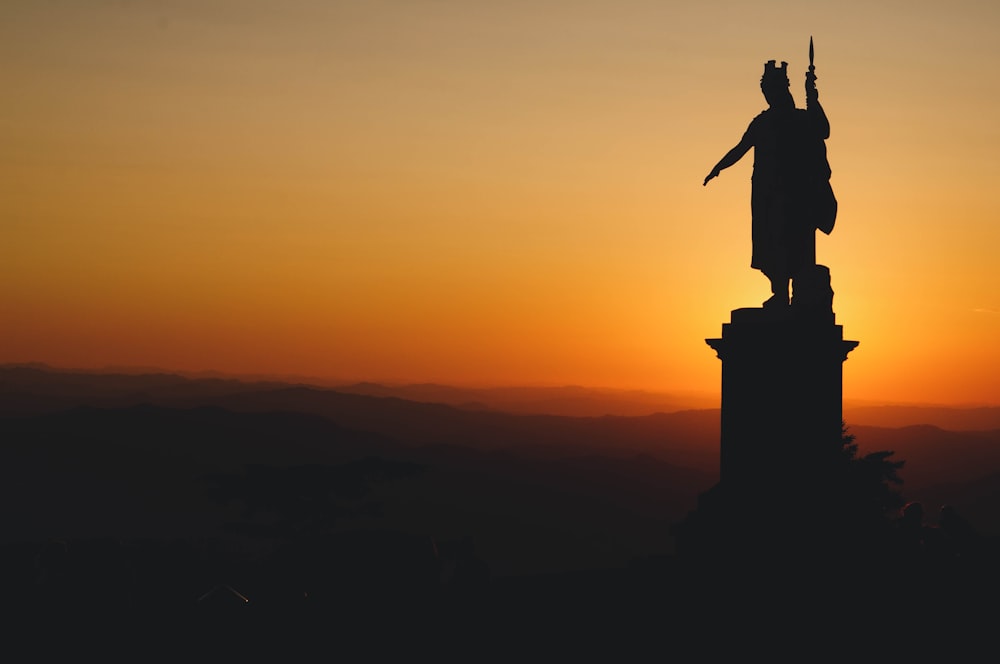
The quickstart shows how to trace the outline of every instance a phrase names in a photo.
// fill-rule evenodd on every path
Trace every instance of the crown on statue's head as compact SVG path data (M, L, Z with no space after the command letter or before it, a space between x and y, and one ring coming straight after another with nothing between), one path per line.
M774 84L778 84L789 85L787 74L787 62L782 61L780 67L777 66L775 60L766 61L763 75L761 79L761 85Z

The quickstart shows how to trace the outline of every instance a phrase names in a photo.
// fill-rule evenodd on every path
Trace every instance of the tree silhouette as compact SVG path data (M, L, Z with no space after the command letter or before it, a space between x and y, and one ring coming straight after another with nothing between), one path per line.
M735 486L721 482L701 495L697 508L674 528L678 550L682 558L731 564L740 561L755 565L767 564L776 567L806 565L849 557L853 564L861 565L887 553L896 511L904 503L898 487L903 483L899 473L906 462L892 459L893 451L877 451L860 456L855 438L842 423L840 438L827 441L805 441L793 446L782 446L781 454L774 454L765 435L758 438L761 454L770 454L760 478Z
M825 464L815 475L812 489L817 513L809 533L820 547L816 554L837 557L848 555L859 561L885 551L895 515L904 502L899 488L903 481L899 473L906 462L893 459L894 451L876 451L860 456L855 437L842 425L839 450L832 463Z

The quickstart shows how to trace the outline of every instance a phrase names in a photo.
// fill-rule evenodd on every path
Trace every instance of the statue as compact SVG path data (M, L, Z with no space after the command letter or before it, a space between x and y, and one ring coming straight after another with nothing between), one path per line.
M819 102L813 58L813 44L810 38L810 64L805 83L806 109L797 109L789 89L786 61L779 68L774 60L766 62L760 86L769 107L754 118L738 144L723 156L704 180L704 185L741 159L753 146L754 154L751 201L752 221L752 268L761 270L770 282L772 296L763 303L765 308L793 305L811 306L817 301L833 298L828 284L829 272L825 267L816 265L815 232L817 228L827 234L833 230L838 205L829 182L831 173L827 159L825 142L830 132L829 122ZM816 284L823 281L827 282L818 286L824 291L817 293Z

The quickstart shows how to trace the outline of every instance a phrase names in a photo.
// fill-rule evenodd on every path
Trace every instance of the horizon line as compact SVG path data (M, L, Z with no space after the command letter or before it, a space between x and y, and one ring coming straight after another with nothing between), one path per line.
M99 375L172 375L190 379L205 379L212 378L250 382L274 382L328 388L369 385L393 389L413 387L435 387L461 390L480 391L511 389L575 389L595 392L638 393L653 396L707 399L719 399L721 389L711 391L637 387L618 387L572 383L489 383L473 384L458 382L387 380L376 378L329 377L290 373L250 373L230 372L214 369L191 370L139 365L105 365L90 368L61 366L42 361L0 361L0 369L15 368L30 368L54 372ZM1000 408L1000 402L947 402L887 400L867 398L844 397L843 403L853 408L864 407L956 408L961 409Z

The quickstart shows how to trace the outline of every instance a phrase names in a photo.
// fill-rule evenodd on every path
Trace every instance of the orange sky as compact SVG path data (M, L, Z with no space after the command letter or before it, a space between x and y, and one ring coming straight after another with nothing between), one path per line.
M992 82L1000 68L1000 7L984 2L755 3L569 2L237 0L45 2L6 2L0 46L0 362L40 361L73 368L117 365L465 384L559 384L718 392L721 365L703 339L718 336L732 308L758 305L769 294L765 278L750 268L750 155L705 188L701 180L765 104L757 86L764 60L787 60L800 106L809 35L815 37L820 95L833 127L828 150L841 211L833 235L818 237L818 260L832 268L837 320L859 345L845 365L845 398L901 402L1000 403L1000 198L994 185L1000 175L1000 91Z

